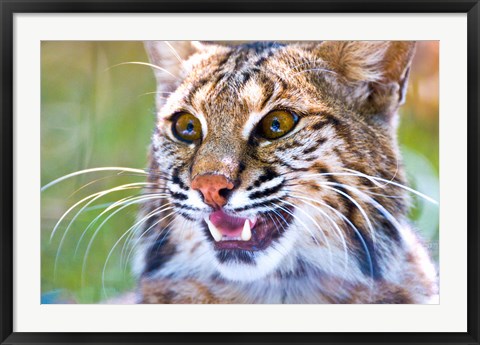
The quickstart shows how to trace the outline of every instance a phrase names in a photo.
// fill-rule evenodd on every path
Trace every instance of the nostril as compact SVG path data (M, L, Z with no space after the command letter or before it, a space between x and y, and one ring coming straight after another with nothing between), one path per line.
M192 181L191 185L192 189L200 191L203 197L205 203L211 206L216 208L221 207L226 204L226 198L230 192L230 190L234 188L234 185L223 175L206 174L195 177Z
M220 189L218 193L219 193L219 195L225 199L229 199L228 198L231 194L232 193L232 189L224 188L222 189Z

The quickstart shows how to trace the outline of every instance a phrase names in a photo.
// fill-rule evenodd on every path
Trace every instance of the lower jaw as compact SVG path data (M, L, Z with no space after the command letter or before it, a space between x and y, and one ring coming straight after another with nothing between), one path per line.
M252 231L252 238L248 241L235 240L213 241L215 250L219 252L222 251L250 251L252 252L264 250L271 246L272 242L282 236L285 230L291 222L293 210L289 212L280 212L284 220L286 226L280 229L271 221L264 219L258 222L256 226ZM204 224L207 233L211 237L206 224Z
M272 244L273 240L281 236L281 232L276 230L274 226L267 222L257 224L257 225L252 231L252 237L249 241L233 240L226 240L214 242L214 248L217 250L238 250L257 251L264 250Z
M216 250L240 250L257 251L266 249L272 242L271 236L270 238L260 242L244 241L224 241L214 242L214 246Z

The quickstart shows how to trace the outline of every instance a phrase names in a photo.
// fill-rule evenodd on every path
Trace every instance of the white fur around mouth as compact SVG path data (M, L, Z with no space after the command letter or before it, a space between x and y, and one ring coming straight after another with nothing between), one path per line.
M222 234L217 228L209 219L210 218L206 217L204 219L212 236L216 242L223 241L248 241L251 239L252 235L251 228L251 224L255 222L248 220L250 219L246 219L244 223L242 232L240 237L230 237Z

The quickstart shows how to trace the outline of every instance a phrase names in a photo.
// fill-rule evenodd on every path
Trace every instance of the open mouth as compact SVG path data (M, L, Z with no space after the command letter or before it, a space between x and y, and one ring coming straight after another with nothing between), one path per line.
M283 211L281 213L278 211L273 214L261 214L252 218L246 218L238 217L226 214L222 209L214 212L204 219L205 223L214 242L215 249L221 250L228 249L240 249L252 251L261 250L269 246L274 239L280 236L291 220L291 216L289 212Z

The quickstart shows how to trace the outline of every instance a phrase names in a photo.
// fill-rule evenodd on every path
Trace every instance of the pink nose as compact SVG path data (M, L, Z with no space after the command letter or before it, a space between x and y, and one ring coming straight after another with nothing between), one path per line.
M204 175L196 176L191 183L191 188L195 190L199 190L202 194L204 198L205 203L215 208L220 208L225 205L227 201L224 196L222 196L220 192L225 189L230 190L234 188L233 183L228 180L225 176L221 175L206 174Z

